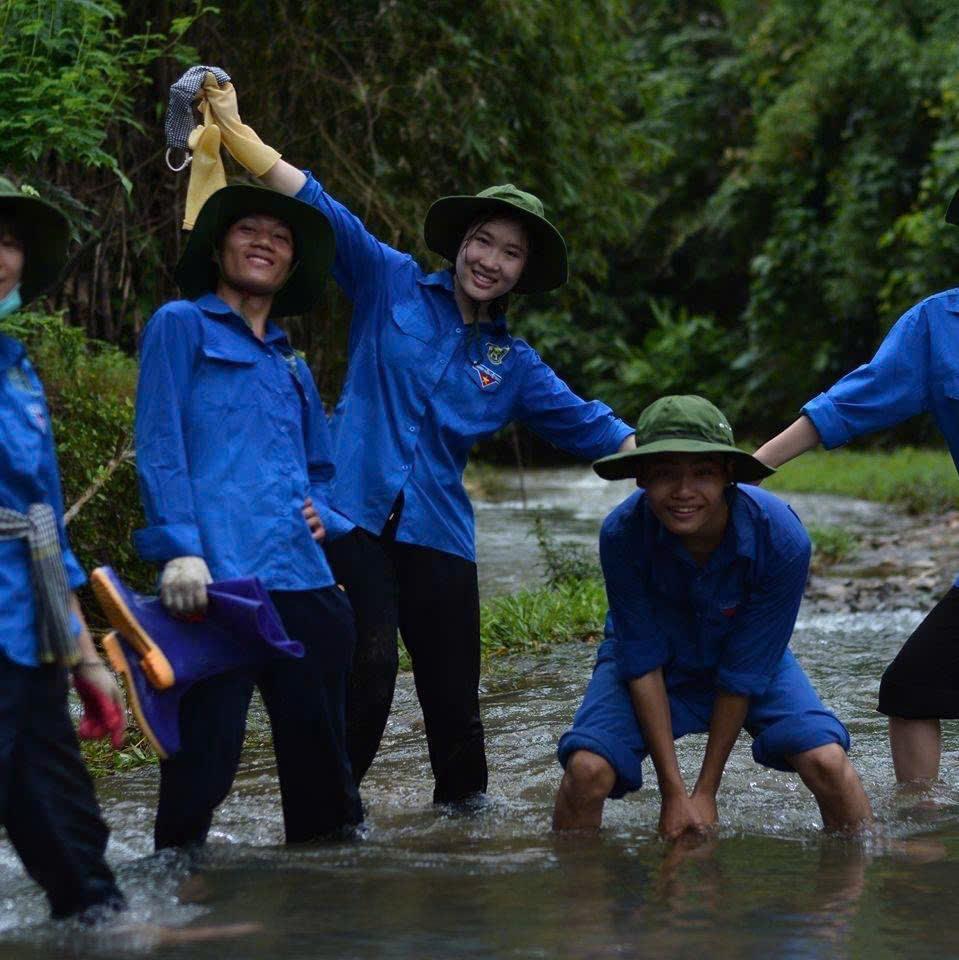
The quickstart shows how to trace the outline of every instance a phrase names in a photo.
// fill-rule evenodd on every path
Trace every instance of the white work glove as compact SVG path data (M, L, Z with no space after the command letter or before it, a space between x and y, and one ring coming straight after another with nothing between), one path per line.
M181 615L199 614L205 611L207 604L206 585L213 581L206 563L202 557L194 556L185 556L172 559L165 566L162 572L160 582L160 593L163 604L171 613Z

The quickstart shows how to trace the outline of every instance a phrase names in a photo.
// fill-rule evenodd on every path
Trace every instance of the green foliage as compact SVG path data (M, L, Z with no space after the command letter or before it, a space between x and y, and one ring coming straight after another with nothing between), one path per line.
M830 451L817 450L807 453L782 467L775 475L764 482L764 486L775 491L813 492L837 494L899 505L912 513L947 510L959 507L959 478L950 456L944 451L912 448L907 446L891 451L868 451L857 449Z
M517 594L495 597L482 604L482 619L481 640L484 657L523 652L535 652L557 643L578 640L594 639L601 635L606 611L606 596L603 581L595 579L568 581L546 589L521 591Z
M842 527L831 525L829 526L808 526L807 531L813 544L813 554L811 564L813 570L819 571L848 559L854 556L859 540L856 534Z
M88 570L105 563L116 567L128 581L141 589L150 586L154 572L137 558L131 542L132 530L144 525L132 456L133 404L136 381L136 363L112 345L87 340L83 330L66 324L61 316L33 312L16 314L5 321L4 331L24 341L44 384L51 412L67 509L95 486L97 490L68 523L68 533L82 566Z
M585 580L601 578L601 572L598 564L592 553L580 544L569 541L559 541L550 533L547 520L542 516L534 515L531 522L532 532L536 538L544 567L544 579L548 587L555 588Z
M170 44L164 35L151 32L149 21L137 24L137 32L125 33L122 4L113 0L55 0L41 4L31 0L1 0L0 5L0 87L4 92L0 126L0 165L17 167L25 172L51 153L63 162L86 168L107 168L120 179L128 193L133 187L107 137L110 129L132 128L142 133L143 124L133 111L135 89L148 79L143 69L158 57L169 53ZM199 5L195 14L182 19L173 35L181 35L201 11Z

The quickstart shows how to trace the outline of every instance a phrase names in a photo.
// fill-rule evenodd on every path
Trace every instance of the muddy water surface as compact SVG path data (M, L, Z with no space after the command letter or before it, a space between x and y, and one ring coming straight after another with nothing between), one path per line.
M43 897L23 874L5 841L0 841L0 958L140 956L199 958L329 958L770 957L959 957L954 905L959 895L959 739L948 729L943 782L919 797L894 788L883 720L873 711L881 669L919 619L934 586L918 586L869 602L828 595L832 583L856 580L856 563L869 564L895 541L910 542L910 522L870 503L790 497L803 519L858 528L864 537L860 557L813 589L823 595L804 604L792 646L822 694L852 729L853 755L881 821L875 835L859 843L822 837L815 805L796 778L755 766L745 740L735 747L720 794L723 829L718 841L693 849L668 848L654 837L659 802L654 786L609 807L601 838L551 836L548 821L559 774L553 755L556 741L571 719L589 676L594 648L579 643L560 647L542 658L498 662L484 677L483 698L491 767L489 802L483 809L461 814L432 808L422 724L409 677L401 677L387 739L363 789L369 820L365 840L292 850L283 849L272 756L265 748L248 752L236 789L217 817L206 864L192 877L177 860L149 856L156 777L152 768L100 782L100 794L113 831L109 854L132 901L135 920L164 925L168 931L86 932L46 921ZM507 479L498 501L477 508L485 593L536 581L536 550ZM586 471L566 471L548 481L527 475L528 501L546 511L559 534L591 545L604 512L630 491L594 481ZM178 939L201 927L253 921L260 929L229 939ZM682 740L679 759L688 778L695 777L705 738ZM930 555L920 547L903 562L914 579Z

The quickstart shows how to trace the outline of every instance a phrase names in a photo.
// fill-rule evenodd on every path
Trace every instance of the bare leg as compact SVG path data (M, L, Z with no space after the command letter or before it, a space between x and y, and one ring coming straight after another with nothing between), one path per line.
M819 806L825 829L832 831L854 832L874 822L871 807L859 777L843 749L837 744L828 744L786 758L815 797Z
M889 716L889 739L897 783L905 783L921 780L934 780L938 778L941 752L941 727L939 719L909 719Z
M604 803L616 781L616 773L610 764L600 756L585 750L577 750L567 761L566 769L556 797L553 821L553 829L557 831L595 829L601 826Z

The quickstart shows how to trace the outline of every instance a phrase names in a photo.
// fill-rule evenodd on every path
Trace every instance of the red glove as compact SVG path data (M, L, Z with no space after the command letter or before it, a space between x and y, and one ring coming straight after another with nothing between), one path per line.
M126 720L120 693L109 671L101 663L93 670L84 665L74 671L73 676L74 686L83 704L84 712L78 727L78 736L82 739L98 739L109 736L114 749L119 749L123 743L126 726Z

